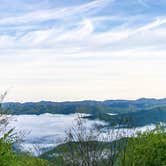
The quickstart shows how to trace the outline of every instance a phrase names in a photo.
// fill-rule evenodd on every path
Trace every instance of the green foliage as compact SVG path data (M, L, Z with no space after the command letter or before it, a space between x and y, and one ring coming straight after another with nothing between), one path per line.
M13 164L14 166L15 162L15 156L13 150L12 152L12 147L10 143L9 142L5 140L4 136L3 138L0 139L0 165L3 166L8 166Z
M118 141L122 141L120 142L114 142L120 146L116 146L117 150L113 151L115 153L113 154L118 153L116 160L112 165L110 162L111 160L108 158L103 158L97 159L97 164L94 163L94 166L98 165L99 166L153 166L166 166L166 134L164 128L160 127L157 126L155 130L151 131L147 131L142 133L138 133L137 137L122 139ZM70 159L73 161L77 160L82 157L80 153L78 148L81 148L84 152L84 156L86 153L83 148L84 147L89 147L93 146L93 151L94 149L96 154L98 150L103 153L104 152L109 152L109 149L111 144L108 142L102 142L90 141L88 142L83 142L80 144L84 145L81 147L79 142L73 142L61 145L50 151L45 153L46 154L41 155L41 157L52 161L58 165L64 166L68 165L66 163L69 165L72 165L72 162L68 161L64 160L64 155L68 155L69 154L74 153L73 158L70 157L65 159ZM98 149L98 147L102 147L102 149ZM77 162L76 165L80 165ZM89 160L88 158L85 160ZM113 141L112 144L114 143ZM90 154L90 149L89 152Z
M35 157L30 156L32 155L26 154L17 154L13 151L12 147L12 143L11 142L7 140L8 139L4 137L0 139L0 166L50 166L49 162L42 159Z
M1 103L6 93L0 97L0 166L51 166L49 162L39 158L31 156L30 154L26 154L22 153L18 154L13 150L13 145L17 140L17 136L13 131L13 129L12 129L8 131L5 130L7 126L10 119L9 116L6 115L7 112L1 106L2 105Z
M18 155L17 155L16 159L18 166L51 166L51 165L48 161L41 159L37 157L34 157L28 154L20 154Z
M134 138L129 139L128 145L125 150L126 151L121 152L120 154L118 166L166 166L166 134L163 128L161 127L156 127L156 129L152 131L147 131L141 134L138 134L138 136Z
M56 157L61 155L65 153L69 153L73 150L76 152L80 147L80 143L78 142L69 142L67 143L61 144L51 150L44 153L40 156L40 157L44 159L54 161L58 159ZM105 149L109 149L110 145L110 142L106 142L94 141L89 141L87 142L82 142L82 146L86 146L90 147L88 148L93 147L93 151L94 149L96 150L100 148ZM70 148L74 148L72 149Z

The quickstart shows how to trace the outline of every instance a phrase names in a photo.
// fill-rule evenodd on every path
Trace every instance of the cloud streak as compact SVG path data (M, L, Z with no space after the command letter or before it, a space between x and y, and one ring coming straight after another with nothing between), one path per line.
M76 15L80 14L85 15L87 15L87 13L95 12L96 9L101 9L109 2L114 1L112 0L94 0L96 1L89 2L89 3L78 6L67 7L61 8L56 8L45 10L34 11L29 13L27 13L22 16L8 17L0 20L0 23L1 25L6 24L15 24L26 23L39 22L46 21L54 19L54 20L59 19L63 19Z
M67 5L65 3L59 7L57 4L49 8L35 8L26 10L22 13L16 13L11 17L3 13L0 22L0 72L1 81L0 86L0 92L9 87L14 87L8 100L40 100L44 99L49 100L69 100L92 99L125 98L136 98L144 96L148 97L164 97L164 85L166 81L163 76L166 69L164 64L166 60L164 56L166 52L164 43L166 42L166 16L161 10L155 13L152 1L145 1L148 6L140 5L140 1L135 1L131 3L127 3L121 0L117 1L107 0L97 0L93 1L88 1L80 3ZM157 87L162 87L158 90L151 91ZM33 98L31 92L33 92Z

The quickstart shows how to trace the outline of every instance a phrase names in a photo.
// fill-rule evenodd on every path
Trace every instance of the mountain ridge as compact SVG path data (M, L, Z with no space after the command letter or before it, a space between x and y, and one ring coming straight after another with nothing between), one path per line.
M138 98L140 99L132 100L106 100L102 101L90 100L76 101L72 101L56 102L50 101L30 102L21 103L17 102L8 102L2 103L2 108L10 110L11 115L12 114L17 114L15 115L22 114L40 114L47 113L60 114L64 114L77 113L77 112L94 114L99 113L124 113L134 111L146 110L158 107L165 107L166 105L166 98L161 99L149 98Z

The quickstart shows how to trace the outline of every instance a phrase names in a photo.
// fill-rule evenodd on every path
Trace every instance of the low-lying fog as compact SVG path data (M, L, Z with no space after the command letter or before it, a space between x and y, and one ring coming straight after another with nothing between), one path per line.
M9 126L12 128L14 127L16 132L21 132L20 136L24 138L24 142L22 142L22 150L27 150L32 152L32 153L37 155L37 152L39 149L43 151L47 150L55 146L64 142L65 134L66 136L65 131L69 129L76 123L76 119L78 118L78 114L71 114L67 115L59 114L49 114L45 113L47 114L35 115L18 115L12 116ZM89 128L97 123L98 124L105 125L106 123L102 121L96 121L98 120L93 121L89 120L86 119L86 126ZM144 128L139 128L139 130L145 130L145 126ZM104 132L103 135L105 135ZM149 126L152 127L154 126Z
M64 137L65 139L66 134L65 132L73 126L80 115L80 114L71 114L67 115L61 114L51 114L45 113L47 114L35 115L16 115L11 117L10 123L8 127L11 128L15 128L15 131L19 133L20 137L23 138L24 142L22 144L22 148L23 150L27 150L33 152L41 148L44 150L54 147L59 144L64 142ZM99 121L95 121L85 120L87 128L89 128L95 124L102 124L104 125L106 123ZM86 115L85 114L81 114L81 116L81 117Z

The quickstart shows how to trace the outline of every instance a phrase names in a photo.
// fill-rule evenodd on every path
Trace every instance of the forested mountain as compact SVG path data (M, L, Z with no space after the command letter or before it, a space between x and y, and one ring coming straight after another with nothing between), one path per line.
M83 113L92 114L86 118L88 118L93 120L96 119L102 120L108 122L110 126L111 125L119 122L123 124L126 124L126 120L127 118L132 125L133 126L141 126L163 122L166 122L166 99L154 99L140 98L142 99L134 100L115 100L97 101L89 100L85 101L63 102L56 102L44 101L38 102L16 103L3 103L3 108L8 110L9 114L21 115L24 114L35 114L37 115L45 113L60 114ZM115 115L111 114L114 113Z
M134 112L143 110L147 110L161 107L164 108L166 107L166 99L152 99L154 98L149 99L145 98L140 98L142 99L134 100L112 100L98 101L88 100L84 101L64 102L55 102L45 101L37 102L17 103L11 102L7 103L3 103L3 108L8 109L9 109L9 113L18 115L21 114L40 114L44 113L63 114L67 114L79 112L92 114L101 113L121 113Z
M134 112L122 113L114 115L110 115L106 113L100 113L91 115L85 118L87 118L93 120L97 119L100 120L107 122L109 126L112 125L120 124L123 128L124 126L129 127L139 127L152 124L157 124L162 123L160 122L166 123L166 107L156 107L151 109L138 111Z

